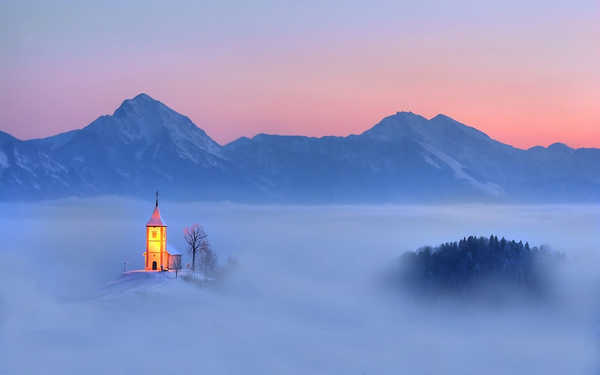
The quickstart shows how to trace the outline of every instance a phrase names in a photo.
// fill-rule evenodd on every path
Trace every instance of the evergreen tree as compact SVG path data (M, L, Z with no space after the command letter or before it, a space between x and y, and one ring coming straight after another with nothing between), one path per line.
M471 236L466 237L456 242L447 242L435 247L424 247L414 252L408 252L403 255L402 260L403 267L402 282L423 287L432 287L437 290L461 290L475 286L484 279L501 280L519 285L531 290L540 290L544 282L539 264L548 264L563 258L562 254L553 253L543 246L539 249L535 247L531 248L528 242L507 241L504 237L500 240L494 234L488 238Z

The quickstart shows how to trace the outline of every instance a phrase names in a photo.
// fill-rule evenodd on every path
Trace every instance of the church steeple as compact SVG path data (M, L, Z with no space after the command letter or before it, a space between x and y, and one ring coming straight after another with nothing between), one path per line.
M148 271L165 270L169 268L169 254L166 249L167 225L162 220L158 204L159 195L157 190L155 198L155 207L151 217L146 226L146 237L145 268Z
M166 227L167 225L163 222L160 214L158 198L159 198L158 191L156 193L155 204L155 208L149 221L147 222L147 226L155 226Z
M155 201L155 207L151 217L146 226L146 251L144 252L145 262L144 270L149 272L156 271L165 271L181 269L181 253L170 247L167 249L166 239L167 241L167 224L162 220L159 209L159 194L156 190Z

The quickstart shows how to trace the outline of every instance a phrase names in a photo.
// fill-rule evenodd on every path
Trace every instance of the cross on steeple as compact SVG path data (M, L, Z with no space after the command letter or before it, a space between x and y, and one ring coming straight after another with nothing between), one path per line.
M156 200L155 207L158 207L158 203L159 193L160 192L156 191Z

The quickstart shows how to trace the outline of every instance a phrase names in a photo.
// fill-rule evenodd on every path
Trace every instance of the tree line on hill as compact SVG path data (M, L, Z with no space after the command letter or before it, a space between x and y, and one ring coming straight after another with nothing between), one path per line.
M447 242L435 247L428 246L403 254L391 274L392 282L422 293L435 293L444 292L464 294L493 285L511 286L519 290L542 296L548 292L552 267L561 263L565 257L562 253L551 251L547 246L531 247L528 242L509 240L492 235L489 238L470 236L455 242Z

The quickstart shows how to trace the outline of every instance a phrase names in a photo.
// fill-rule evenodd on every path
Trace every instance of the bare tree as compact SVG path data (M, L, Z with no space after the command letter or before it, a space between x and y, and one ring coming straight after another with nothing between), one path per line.
M190 225L192 226L184 228L184 238L187 245L188 250L192 255L192 272L196 271L195 270L195 266L196 254L199 253L201 247L207 236L205 232L201 226L197 224Z
M176 274L176 279L178 278L178 274L179 272L182 268L181 259L181 255L177 255L174 259L172 266L170 266L170 269L174 269Z
M212 249L207 239L206 238L201 241L201 243L199 251L200 255L200 263L201 269L205 276L213 274L216 269L217 263L218 262L216 253Z

